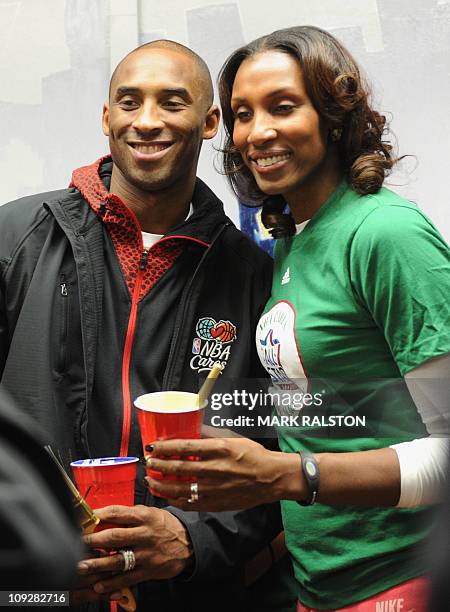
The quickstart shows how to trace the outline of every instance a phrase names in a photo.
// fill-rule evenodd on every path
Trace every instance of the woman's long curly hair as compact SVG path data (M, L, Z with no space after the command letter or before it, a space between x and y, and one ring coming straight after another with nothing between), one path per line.
M225 130L225 144L222 150L224 171L231 183L233 189L241 201L248 205L261 205L269 197L260 191L251 173L244 163L232 140L234 120L231 104L232 89L238 69L245 59L265 51L280 51L290 55L297 60L301 69L307 93L318 115L329 124L330 135L334 129L342 130L337 145L342 170L349 184L359 194L376 193L381 187L385 178L398 160L392 153L393 146L385 138L388 134L386 118L370 106L370 90L361 75L359 67L349 52L330 33L313 26L300 26L276 31L236 50L226 61L219 75L219 90ZM283 200L278 196L280 209ZM271 196L270 200L274 204L276 199Z

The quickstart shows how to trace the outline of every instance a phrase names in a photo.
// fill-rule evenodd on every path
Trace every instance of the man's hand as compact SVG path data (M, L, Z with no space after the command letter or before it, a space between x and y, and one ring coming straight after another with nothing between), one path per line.
M101 557L87 559L80 562L78 568L80 575L89 581L89 575L105 575L93 585L93 589L96 594L116 593L123 587L133 585L143 581L173 578L183 572L189 565L193 557L192 547L187 530L177 518L165 510L138 505L133 507L119 506L111 506L95 511L102 521L112 524L117 524L117 528L106 529L97 533L84 536L85 544L92 549L102 549L108 551L117 551L121 549L132 549L136 559L135 569L123 573L124 562L123 555L119 553Z
M70 606L80 606L89 603L102 600L117 600L121 597L121 592L113 593L109 593L106 595L101 595L93 590L93 586L98 582L105 578L106 574L102 573L93 574L79 575L76 586L70 591ZM94 557L102 557L109 554L103 551L86 550L84 556L87 559L91 559Z

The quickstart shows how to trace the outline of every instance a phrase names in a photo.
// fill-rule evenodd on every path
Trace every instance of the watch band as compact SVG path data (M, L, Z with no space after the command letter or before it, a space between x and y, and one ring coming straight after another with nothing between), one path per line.
M300 450L299 454L301 459L301 467L307 486L309 494L306 500L296 502L302 506L310 506L314 504L318 495L320 479L320 472L318 464L315 458L312 454Z

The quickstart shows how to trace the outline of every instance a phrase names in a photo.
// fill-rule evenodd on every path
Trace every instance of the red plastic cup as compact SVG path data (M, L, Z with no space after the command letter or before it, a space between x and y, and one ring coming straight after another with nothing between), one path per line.
M200 439L204 409L207 402L200 406L198 394L178 391L167 391L146 394L139 396L133 404L138 408L138 416L141 432L144 455L148 454L145 450L145 446L159 440L178 439ZM172 480L189 481L190 478L171 475L164 476L161 472L147 469L147 474L153 478L161 480ZM188 459L196 460L195 456Z
M111 505L119 505L134 506L134 490L135 486L137 457L105 457L107 458L86 459L74 461L71 465L78 490L93 510Z

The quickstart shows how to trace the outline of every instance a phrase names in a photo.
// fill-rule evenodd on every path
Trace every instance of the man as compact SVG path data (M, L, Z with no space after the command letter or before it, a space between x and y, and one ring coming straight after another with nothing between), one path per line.
M249 377L260 372L253 339L257 319L270 291L271 261L232 225L215 196L195 175L202 140L214 137L220 122L208 69L200 58L184 46L168 41L158 41L142 46L125 57L112 75L109 101L103 109L103 130L109 139L111 156L74 171L70 189L25 198L0 208L1 311L0 316L2 383L44 427L50 441L66 459L143 453L132 399L142 393L164 389L198 390L198 374L205 375L217 358L226 369L227 377ZM240 580L245 562L267 545L282 528L276 505L244 512L210 514L162 509L163 499L149 499L141 475L135 493L138 507L109 509L101 517L119 527L89 537L86 542L93 548L133 550L135 568L120 554L82 563L80 588L73 601L94 601L125 586L142 583L139 595L142 607L157 606L158 610L244 609L246 593ZM220 331L225 322L232 335L223 341Z

